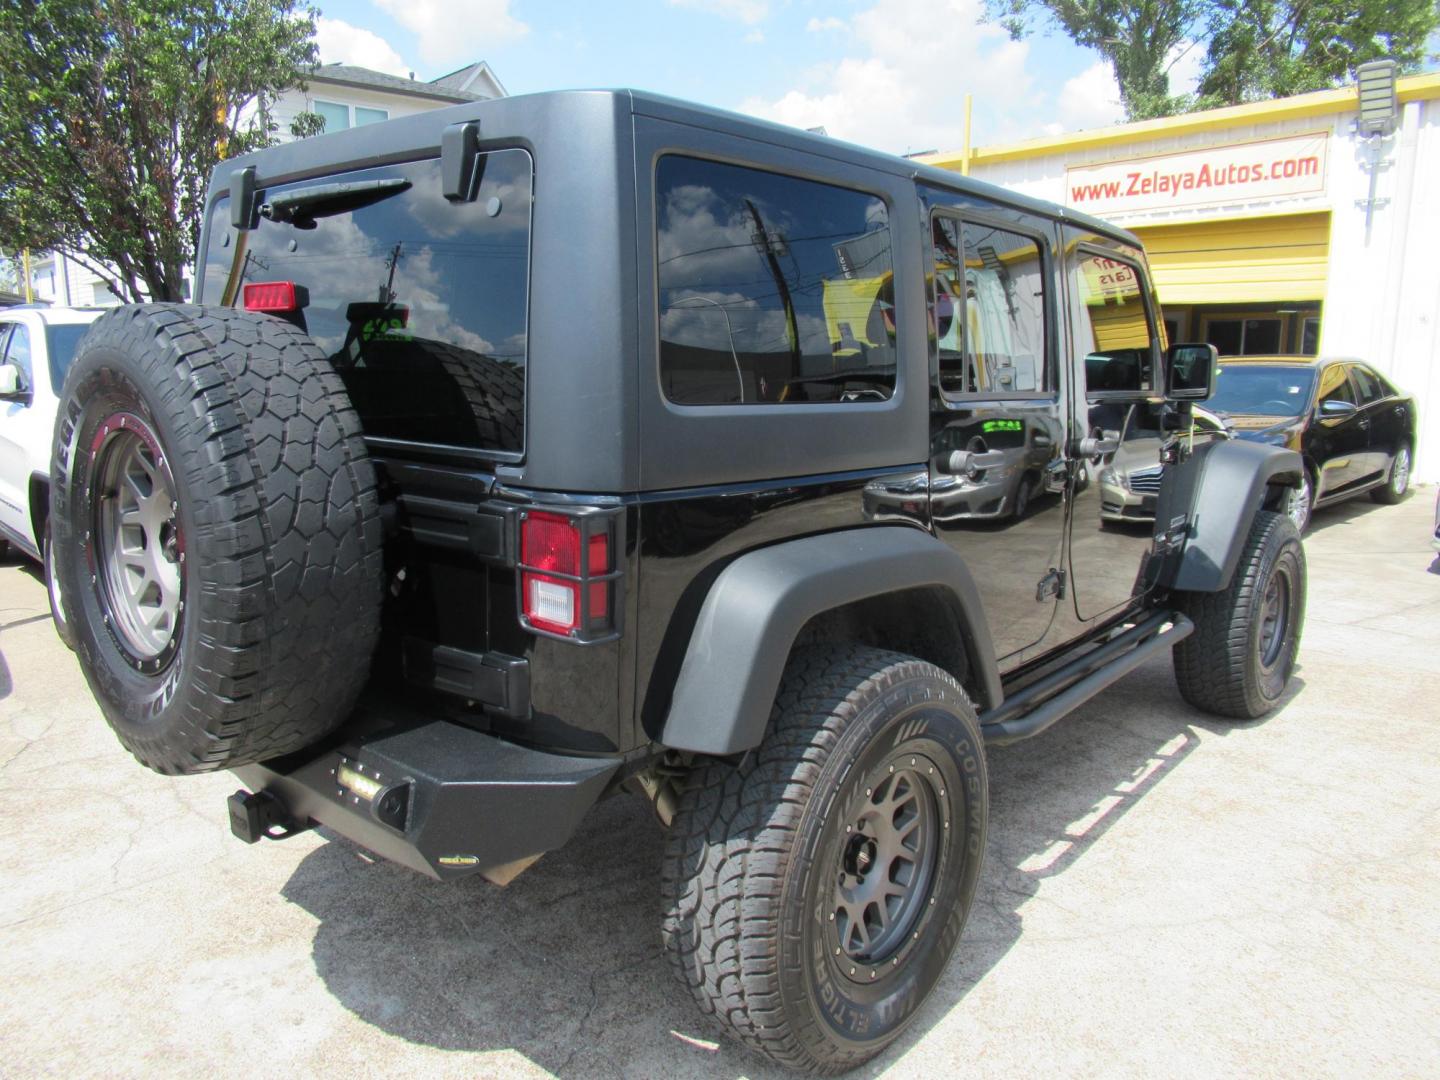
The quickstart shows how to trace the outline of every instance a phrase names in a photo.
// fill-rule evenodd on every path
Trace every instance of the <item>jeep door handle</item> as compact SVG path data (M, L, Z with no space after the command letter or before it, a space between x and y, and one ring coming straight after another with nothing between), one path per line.
M941 455L936 461L937 470L945 473L973 475L981 470L1002 465L1006 462L1006 454L1002 451L973 452L958 450L946 455Z

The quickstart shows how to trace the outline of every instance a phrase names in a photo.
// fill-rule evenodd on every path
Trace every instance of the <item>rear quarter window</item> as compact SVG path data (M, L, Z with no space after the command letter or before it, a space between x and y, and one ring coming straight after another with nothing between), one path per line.
M687 405L760 404L774 405L887 400L894 391L896 376L894 280L887 206L877 195L751 168L668 154L657 163L656 194L661 384L668 400Z

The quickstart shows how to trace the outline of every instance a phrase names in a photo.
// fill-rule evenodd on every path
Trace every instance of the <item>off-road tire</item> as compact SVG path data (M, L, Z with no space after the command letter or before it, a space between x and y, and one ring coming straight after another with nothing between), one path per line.
M524 375L521 368L441 342L431 342L426 345L435 354L443 371L451 378L474 419L479 445L514 450L523 449Z
M764 741L737 764L716 761L696 769L684 789L667 838L662 875L663 937L675 975L690 989L700 1008L741 1041L790 1069L829 1074L849 1070L877 1054L897 1037L939 978L964 928L983 857L988 817L985 754L974 707L956 681L934 666L894 652L844 645L798 649L788 665ZM866 829L849 824L900 783L889 769L896 764L935 814L929 878L912 875L917 900L895 924L893 951L873 956L874 964L841 954L834 900L847 849Z
M1306 590L1306 565L1303 547L1293 521L1284 513L1261 511L1256 514L1229 586L1218 593L1179 593L1180 607L1195 623L1195 631L1174 648L1174 667L1179 690L1187 702L1204 711L1239 720L1255 719L1271 711L1282 697L1295 664L1303 627ZM1267 634L1267 601L1272 583L1284 594L1276 600L1284 620L1275 637Z
M52 520L58 579L81 665L100 707L123 745L148 767L166 774L205 772L260 761L301 749L326 735L346 717L366 677L378 634L382 589L381 532L376 483L357 418L339 379L313 341L285 320L231 309L173 305L140 305L109 311L92 324L65 379L56 427ZM116 593L106 585L105 538L100 521L122 521L120 490L99 491L106 458L122 431L144 431L150 459L169 471L173 498L164 556L178 569L178 607L164 651L146 660L115 626Z
M59 638L72 652L76 648L74 635L64 612L61 597L61 588L55 574L53 546L51 531L47 520L42 539L42 567L53 624Z
M1393 457L1383 485L1369 491L1372 500L1380 504L1391 505L1399 504L1409 495L1412 459L1409 446L1402 446Z

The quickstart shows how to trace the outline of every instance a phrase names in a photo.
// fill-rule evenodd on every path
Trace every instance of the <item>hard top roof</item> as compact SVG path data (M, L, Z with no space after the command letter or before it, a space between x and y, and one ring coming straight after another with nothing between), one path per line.
M217 166L211 190L212 198L227 191L233 172L251 164L257 168L256 182L275 184L381 162L409 160L437 151L439 131L449 124L479 119L482 130L510 130L523 132L571 113L592 116L596 97L612 99L624 112L678 122L783 146L968 193L1103 233L1139 248L1140 242L1132 233L1072 208L1027 196L941 168L776 123L646 92L624 89L553 91L466 103L296 141L229 159ZM495 125L486 125L487 116L495 119Z

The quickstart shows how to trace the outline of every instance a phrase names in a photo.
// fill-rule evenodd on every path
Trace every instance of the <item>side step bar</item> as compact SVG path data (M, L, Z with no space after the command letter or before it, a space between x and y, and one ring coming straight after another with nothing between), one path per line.
M1194 623L1180 612L1159 612L1069 664L1044 676L980 715L982 733L987 746L1003 746L1037 735L1163 649L1169 649L1194 631Z

